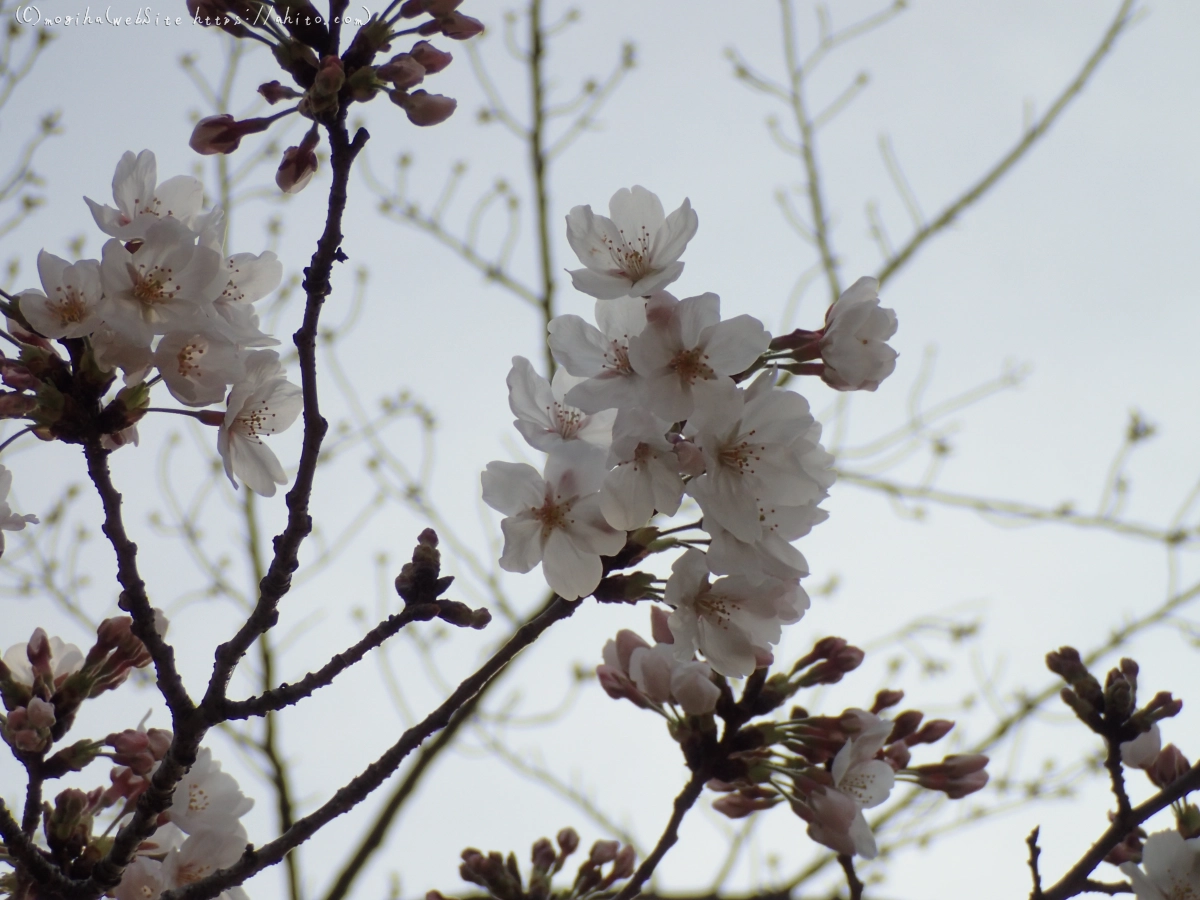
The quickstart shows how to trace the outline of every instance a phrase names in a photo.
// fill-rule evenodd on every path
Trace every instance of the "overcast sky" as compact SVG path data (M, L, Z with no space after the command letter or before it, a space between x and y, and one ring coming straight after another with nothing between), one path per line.
M1194 348L1200 317L1194 274L1200 209L1198 5L1165 0L1149 4L1047 137L1013 171L885 285L882 301L899 315L897 372L877 393L854 397L844 447L862 447L906 422L927 351L937 352L921 402L927 407L1021 367L1021 386L995 394L938 423L951 449L936 484L948 492L1093 512L1133 408L1158 427L1127 465L1131 493L1121 518L1162 529L1200 476L1200 358ZM788 660L828 633L868 646L923 615L984 621L981 638L950 650L927 634L921 644L951 664L947 674L924 676L910 655L894 677L883 663L904 650L891 643L814 709L867 704L880 686L904 687L908 704L941 715L974 694L962 746L983 733L1020 687L1036 692L1051 682L1040 659L1067 642L1087 649L1200 574L1187 551L1172 572L1161 543L1054 524L1019 527L936 505L898 510L884 495L843 482L826 503L832 518L800 543L813 571L807 586L839 585L788 632L777 658ZM556 223L577 203L603 210L616 188L642 183L672 208L688 196L701 219L676 294L719 293L725 317L748 312L780 328L794 286L816 257L785 223L773 195L803 186L801 166L772 142L765 120L788 110L735 80L724 50L733 46L764 75L782 77L778 6L684 0L587 3L581 21L552 41L548 59L552 97L566 102L586 78L606 76L629 40L638 59L590 132L553 164L550 201ZM844 284L882 265L864 210L874 200L896 247L914 227L880 157L879 136L888 135L926 220L954 201L1019 140L1028 115L1041 116L1099 42L1118 4L1091 0L919 0L895 20L828 57L809 85L812 109L824 109L863 71L870 79L856 101L820 133L817 151ZM538 316L423 233L384 219L361 173L352 186L344 249L326 321L345 319L359 265L369 272L362 315L337 352L366 406L406 389L433 409L439 423L430 496L457 533L485 557L499 518L479 511L479 472L490 459L522 459L503 383L514 354L544 359ZM154 149L162 178L194 170L189 113L209 111L177 63L184 52L216 78L226 45L215 34L185 26L64 26L0 118L5 147L16 148L45 110L61 109L64 132L37 153L47 205L2 244L0 257L21 262L16 288L32 287L37 249L61 253L81 233L89 257L103 244L80 197L108 201L113 167L124 150ZM474 736L436 768L357 894L377 898L394 870L407 897L460 891L456 858L465 845L526 855L533 839L573 823L587 842L607 835L574 806L480 753ZM647 847L652 845L686 776L676 748L651 715L605 698L589 680L566 717L551 729L507 729L508 746L585 792ZM364 160L385 181L398 154L411 153L410 196L429 210L457 160L469 163L444 222L462 236L474 202L501 178L521 197L521 229L510 269L517 279L537 281L523 149L499 126L476 123L483 99L461 44L429 89L459 98L458 114L443 126L417 131L385 99L357 109L372 134ZM1046 878L1062 871L1106 826L1104 792L1088 787L1076 802L1021 807L992 823L955 831L929 851L908 850L889 867L888 897L950 898L979 893L979 872L987 871L989 897L1027 892L1023 836L1041 822ZM214 645L233 629L230 605L191 596L205 585L176 541L152 525L160 460L175 421L145 423L140 447L121 450L112 461L154 600L170 609L188 684L201 685ZM354 540L343 561L287 598L281 634L305 625L285 655L285 679L316 667L363 631L352 610L377 611L376 555L390 554L385 587L427 520L392 503ZM283 721L304 811L391 743L404 722L371 662ZM604 640L623 626L649 632L646 611L588 606L529 654L491 708L509 697L522 714L554 709L571 688L570 666L594 667ZM230 252L266 249L265 217L285 217L279 252L290 273L303 267L321 227L327 172L291 204L250 202L234 212ZM766 816L726 888L770 885L803 867L815 852L798 819L779 809ZM65 483L85 480L78 451L28 442L5 454L23 511L43 513ZM687 820L681 843L661 867L660 889L705 889L718 865L728 823L704 809ZM1134 642L1145 696L1164 688L1193 702L1195 655L1178 631L1163 627ZM316 490L313 511L330 539L373 494L363 451L350 451ZM995 765L1030 775L1048 755L1069 766L1095 747L1055 710ZM493 30L478 50L514 111L524 118L529 89L504 50L499 11L479 2L464 7ZM311 893L321 892L367 817L358 813L333 824L304 860ZM5 646L41 624L83 644L87 635L42 601L7 601ZM241 585L250 583L232 537L238 523L223 486L203 527ZM86 558L94 584L79 601L96 619L115 613L110 554L94 540ZM420 711L437 696L413 643L401 637L392 655L409 701ZM448 683L470 671L504 624L432 651ZM85 717L98 733L132 725L153 705L153 725L167 722L147 690ZM248 826L256 843L272 838L270 801L229 744L216 737L217 753L259 799ZM205 431L189 432L170 465L186 497L201 474ZM278 76L265 52L249 57L231 112L255 110L254 86ZM516 607L532 608L545 589L537 572L502 580ZM818 280L786 325L817 327L828 297ZM387 435L392 451L415 466L421 455L414 427L401 423ZM1165 729L1191 758L1200 751L1192 707ZM909 486L923 478L930 455L924 449L886 475ZM834 3L834 25L852 24L882 7L881 3ZM591 300L559 281L559 311L590 314ZM321 383L334 419L347 415L327 359ZM796 4L801 47L816 41L816 19L809 4ZM0 761L0 788L9 801L19 796L18 767ZM288 466L297 460L299 427L271 443ZM82 15L83 0L43 0L42 15ZM247 885L255 900L282 896L275 874ZM833 392L801 383L815 410L832 414ZM487 253L504 238L499 214L479 229ZM555 225L555 270L577 266ZM300 321L297 305L285 309L276 332L285 338ZM96 505L85 499L76 511L97 532ZM261 504L270 523L279 522L282 496ZM112 0L112 14L135 15L133 0ZM295 144L298 127L267 136ZM844 457L849 471L880 462ZM248 139L234 164L262 145ZM273 162L254 177L270 186Z

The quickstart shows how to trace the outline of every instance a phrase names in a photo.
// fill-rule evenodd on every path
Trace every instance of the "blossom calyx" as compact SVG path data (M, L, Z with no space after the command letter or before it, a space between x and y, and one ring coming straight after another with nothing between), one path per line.
M298 100L304 95L294 89L281 84L277 79L273 81L261 84L257 89L260 94L269 104L273 105L284 100L293 99Z
M598 602L635 604L640 600L658 598L653 586L654 576L649 573L639 571L628 574L610 575L602 579L593 594Z
M316 174L317 168L317 160L315 150L319 143L319 133L314 125L297 146L286 148L276 175L277 186L285 193L297 193L305 188Z
M437 548L438 540L436 532L428 527L418 537L412 556L412 561L404 565L401 572L395 579L396 591L406 604L423 604L434 603L440 595L446 591L454 580L453 576L440 577L440 552Z

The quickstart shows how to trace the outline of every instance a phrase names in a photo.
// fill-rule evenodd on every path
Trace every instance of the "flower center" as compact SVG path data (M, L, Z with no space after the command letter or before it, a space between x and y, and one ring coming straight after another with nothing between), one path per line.
M87 303L77 290L68 287L63 294L63 288L58 288L59 292L64 295L48 304L53 315L62 326L77 324L85 319L89 311Z
M276 414L270 411L269 404L265 401L259 401L255 404L245 406L236 418L237 429L240 433L253 440L261 442L257 436L261 433L272 433L270 427L270 420L274 418Z
M603 367L607 370L620 375L629 375L633 372L628 355L628 341L619 341L614 339L610 341L610 349L605 355L605 362Z
M206 352L206 347L197 340L184 345L177 356L178 372L181 377L189 379L203 377L200 363Z
M703 352L703 348L698 347L678 352L668 363L668 367L677 374L682 381L690 385L700 380L710 380L716 377L714 370L706 364L707 355Z
M569 440L575 437L585 424L588 417L575 408L563 406L555 401L552 408L547 410L551 421L555 423L556 430L563 440Z
M163 269L156 265L148 267L145 272L130 263L129 270L133 284L132 291L133 296L142 306L152 308L172 301L178 286L170 284L173 273L171 269Z
M645 226L640 226L638 233L631 242L621 230L622 242L620 246L609 243L609 249L615 265L620 274L636 282L652 270L651 259L649 251L650 237L648 230Z
M761 459L758 454L759 446L744 439L736 443L728 445L722 448L718 455L718 459L723 467L737 470L738 475L755 475L755 464ZM754 436L753 429L746 437Z
M698 614L723 630L728 630L730 620L736 604L724 595L710 591L705 591L697 595L694 601L694 606Z
M531 507L531 513L534 519L542 524L542 540L546 540L555 529L565 529L574 521L570 516L573 500L562 501L559 497L547 497L541 507Z

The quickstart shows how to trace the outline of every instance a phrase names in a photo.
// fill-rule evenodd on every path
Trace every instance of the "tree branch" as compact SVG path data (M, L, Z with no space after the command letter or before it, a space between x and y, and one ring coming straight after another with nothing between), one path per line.
M704 768L697 770L674 801L673 812L659 840L652 851L613 900L631 900L639 894L640 888L648 879L664 856L678 840L678 829L684 818L699 797L708 778Z

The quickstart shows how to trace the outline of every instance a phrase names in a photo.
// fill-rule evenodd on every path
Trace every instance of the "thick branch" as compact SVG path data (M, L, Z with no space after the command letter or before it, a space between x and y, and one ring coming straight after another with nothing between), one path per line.
M1184 775L1142 804L1129 811L1127 816L1118 815L1111 825L1080 860L1053 886L1040 893L1035 891L1031 896L1032 900L1065 900L1089 889L1089 877L1092 872L1114 848L1126 838L1130 831L1190 792L1200 789L1200 762Z
M863 894L864 886L857 876L854 865L852 856L844 854L839 854L837 859L845 874L849 895L849 900L862 900Z
M418 724L407 730L395 744L361 773L336 792L333 797L311 814L300 819L283 835L256 850L249 849L237 863L195 883L163 894L161 900L210 900L262 870L281 861L287 853L307 840L326 824L357 806L393 774L408 754L433 733L447 726L456 713L473 697L523 649L532 643L551 625L572 615L581 603L557 598L545 612L519 629L509 641L478 670L464 681L437 709Z
M43 856L30 837L25 834L2 800L0 800L0 835L3 839L3 845L7 855L25 867L38 883L64 893L77 888L77 883L65 877L55 865Z

